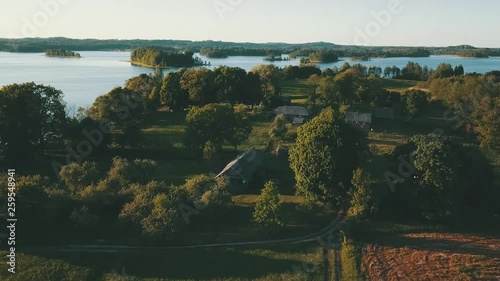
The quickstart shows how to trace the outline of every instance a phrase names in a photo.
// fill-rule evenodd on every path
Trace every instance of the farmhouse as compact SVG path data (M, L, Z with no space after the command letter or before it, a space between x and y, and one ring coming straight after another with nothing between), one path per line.
M346 122L352 124L354 124L360 127L365 129L369 129L371 127L372 121L372 114L370 113L350 112L346 112Z
M215 178L224 177L229 178L233 186L242 188L246 188L252 180L258 169L262 167L263 163L263 156L261 152L254 149L250 149L238 157L227 165Z
M280 106L273 111L277 115L283 115L289 119L292 120L295 118L305 118L310 116L309 112L306 108L297 106Z

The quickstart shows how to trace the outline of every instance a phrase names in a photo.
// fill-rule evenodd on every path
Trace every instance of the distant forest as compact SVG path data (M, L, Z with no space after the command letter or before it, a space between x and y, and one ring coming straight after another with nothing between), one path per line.
M468 45L444 47L375 47L340 45L324 42L298 44L278 43L243 43L212 41L164 40L108 40L86 39L74 39L58 37L54 38L0 39L0 51L13 52L44 52L49 49L60 49L86 51L131 50L142 47L151 46L162 48L170 48L182 51L200 52L204 56L222 58L232 56L263 56L287 54L294 54L294 56L308 56L317 51L321 50L334 51L340 57L426 57L430 55L457 55L467 57L479 57L500 56L500 48L478 48Z

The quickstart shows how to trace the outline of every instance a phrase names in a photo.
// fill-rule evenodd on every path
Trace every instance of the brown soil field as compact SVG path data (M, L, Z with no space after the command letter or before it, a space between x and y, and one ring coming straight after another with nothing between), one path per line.
M419 280L427 280L431 281L438 280L451 280L455 281L470 280L500 280L500 238L450 233L419 233L394 236L394 239L387 239L392 242L382 245L376 245L368 244L363 248L362 267L363 272L368 280L374 281Z

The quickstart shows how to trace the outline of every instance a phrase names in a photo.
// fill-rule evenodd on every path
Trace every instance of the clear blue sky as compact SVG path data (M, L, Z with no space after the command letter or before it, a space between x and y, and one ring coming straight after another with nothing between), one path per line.
M62 36L76 38L125 39L160 39L217 40L243 42L308 42L323 41L341 44L356 44L356 29L364 30L373 18L371 11L387 10L388 3L396 0L196 0L0 0L0 37L4 38L33 36L40 37ZM361 41L365 45L387 45L442 46L468 44L483 47L500 47L500 0L399 0L402 10L400 14L394 14L388 25L380 28L380 32ZM59 10L50 17L44 19L44 11L39 4L49 2L68 2L64 4L58 4ZM221 15L214 7L214 3L237 3L242 2ZM36 29L26 27L32 23ZM38 15L38 23L34 20Z

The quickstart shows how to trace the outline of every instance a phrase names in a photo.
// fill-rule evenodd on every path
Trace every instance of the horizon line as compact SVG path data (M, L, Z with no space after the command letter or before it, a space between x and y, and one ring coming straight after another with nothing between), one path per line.
M443 46L415 45L361 45L341 44L325 41L294 42L284 42L280 41L272 42L265 42L235 41L229 41L210 39L199 40L185 39L163 39L125 38L93 38L89 37L85 38L76 38L61 36L52 36L48 37L32 37L10 38L5 37L0 39L1 40L15 40L38 39L59 39L82 40L91 40L104 41L108 40L127 41L185 41L197 43L206 42L234 43L241 44L276 44L297 45L316 44L320 43L327 44L331 44L337 46L360 47L370 48L385 47L396 47L419 48L443 48L465 46L469 46L474 48L489 49L500 49L500 47L490 47L478 46L467 44L463 44Z

